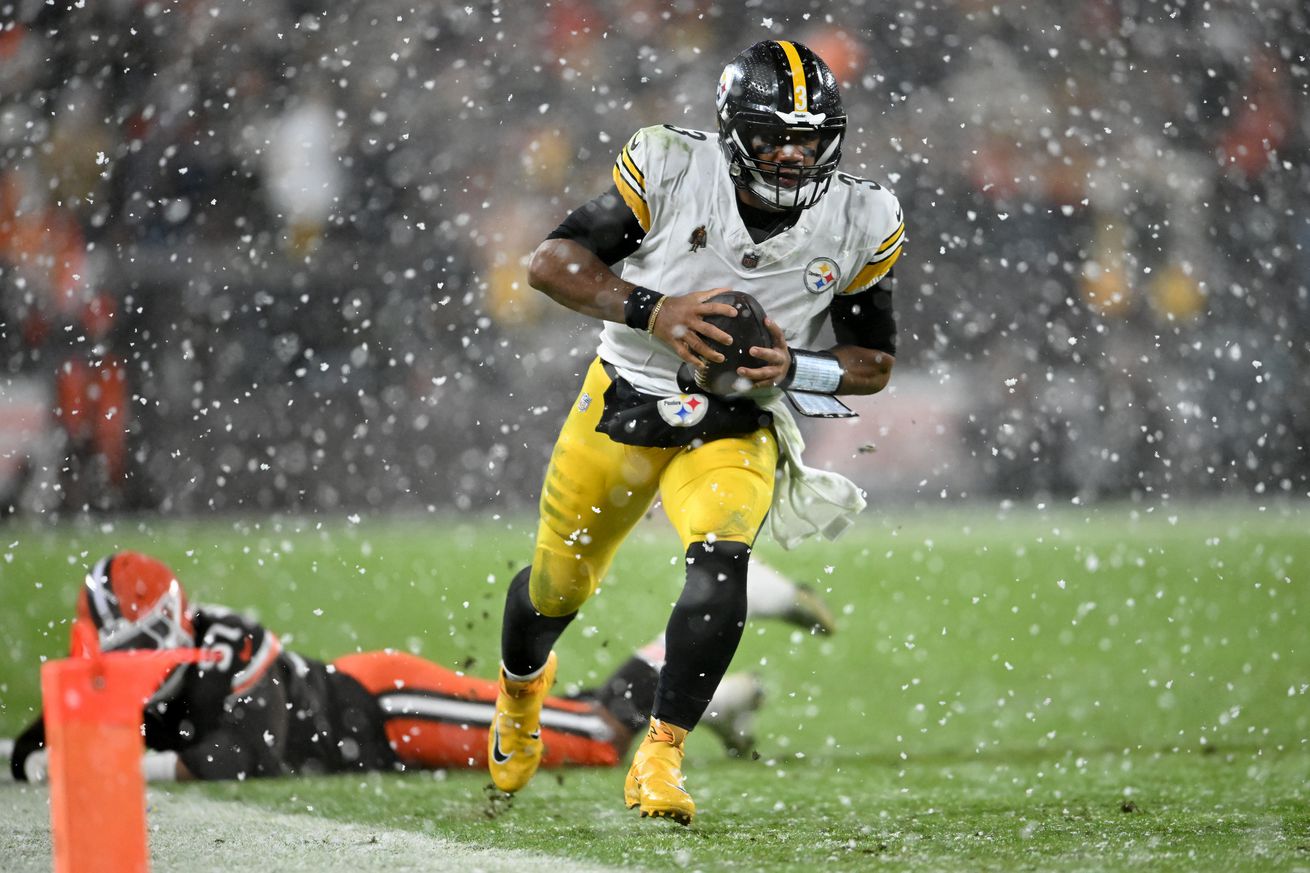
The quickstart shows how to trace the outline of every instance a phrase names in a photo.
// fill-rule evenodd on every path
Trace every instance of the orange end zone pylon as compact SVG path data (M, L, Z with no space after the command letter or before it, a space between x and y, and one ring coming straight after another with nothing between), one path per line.
M146 824L145 784L140 765L145 746L142 732L144 704L175 666L211 659L215 654L197 649L100 653L94 629L77 621L73 628L73 652L85 652L87 656L48 661L41 670L55 873L148 871L149 863Z

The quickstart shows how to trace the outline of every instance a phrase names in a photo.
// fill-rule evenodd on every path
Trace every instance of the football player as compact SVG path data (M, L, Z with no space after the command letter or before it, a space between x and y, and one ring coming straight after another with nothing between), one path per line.
M218 655L214 662L176 667L145 707L146 776L151 779L224 779L361 770L486 767L485 738L497 689L493 681L465 676L418 657L390 650L351 654L327 664L283 648L277 635L257 623L218 606L190 606L184 589L166 564L140 553L122 552L100 560L87 576L77 598L76 621L92 626L102 651L199 647ZM630 658L599 688L573 698L547 697L540 720L546 751L542 765L616 765L647 720L664 646L660 637ZM752 586L758 611L825 634L833 630L833 617L819 596L764 566ZM716 700L715 722L731 754L751 747L750 724L761 697L757 679L736 673ZM15 779L45 779L44 723L40 717L15 742L10 764Z
M666 626L667 650L645 739L636 751L623 788L626 806L689 824L696 811L681 770L685 737L702 718L738 646L746 614L747 561L767 513L783 512L826 533L817 501L799 497L775 478L803 468L795 425L781 395L803 412L826 416L851 414L834 395L876 393L887 384L894 361L896 335L888 277L904 246L905 228L897 198L874 181L837 172L848 124L836 80L826 64L803 44L774 39L750 46L724 68L717 88L717 134L665 125L642 128L622 147L612 171L613 187L572 213L531 255L529 284L570 309L603 322L597 352L558 438L546 473L533 561L511 581L504 610L500 688L489 743L504 756L490 756L492 781L504 791L517 791L530 780L540 759L539 715L557 670L553 645L603 578L616 550L658 495L685 548L686 583ZM735 308L709 299L728 290L747 291L764 307L771 347L751 346L756 366L738 368L738 393L712 397L678 371L685 363L693 375L722 360L734 336L707 323L709 316L735 317ZM828 349L815 348L829 320L837 343Z

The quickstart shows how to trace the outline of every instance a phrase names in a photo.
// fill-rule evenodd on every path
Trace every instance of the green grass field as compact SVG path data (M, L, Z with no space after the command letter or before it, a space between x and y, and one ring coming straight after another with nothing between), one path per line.
M734 668L755 670L768 688L754 759L727 760L712 735L694 735L685 770L701 813L692 829L638 818L621 807L622 771L544 773L509 804L486 792L483 773L379 775L169 788L169 795L238 801L248 807L445 837L472 846L513 849L598 865L670 869L789 869L831 860L843 866L921 869L1310 869L1310 506L1206 505L1154 509L1124 506L1001 513L993 507L963 507L902 518L876 513L835 544L811 544L792 552L760 548L773 565L822 590L841 615L838 634L822 639L774 623L749 627ZM71 602L85 565L114 548L144 548L171 562L196 600L249 608L301 653L323 656L390 645L484 676L494 674L503 587L531 550L530 520L463 519L131 521L60 529L7 527L0 557L0 736L17 733L35 711L38 660L64 652ZM678 589L676 541L663 522L652 522L626 545L609 579L560 644L562 682L594 683L660 629Z

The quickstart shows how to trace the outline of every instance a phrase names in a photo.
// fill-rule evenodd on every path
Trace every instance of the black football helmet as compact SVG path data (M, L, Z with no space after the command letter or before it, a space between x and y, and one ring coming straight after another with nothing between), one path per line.
M742 52L725 67L718 85L717 110L720 140L734 185L751 191L768 205L781 210L803 209L815 205L827 190L839 162L847 122L835 76L821 58L801 43L771 40L759 42ZM789 142L800 143L815 161L809 167L762 159L757 155Z

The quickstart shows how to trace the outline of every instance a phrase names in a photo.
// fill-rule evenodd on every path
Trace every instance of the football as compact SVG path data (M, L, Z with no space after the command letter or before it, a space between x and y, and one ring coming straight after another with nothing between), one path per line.
M737 317L714 315L706 317L705 321L729 334L734 339L729 347L707 339L709 345L723 354L725 359L720 363L708 362L701 382L710 393L722 396L737 394L750 389L750 384L735 372L741 367L762 367L767 363L750 354L751 347L773 347L773 341L765 323L765 310L750 293L731 291L711 297L707 302L731 304L737 311Z

